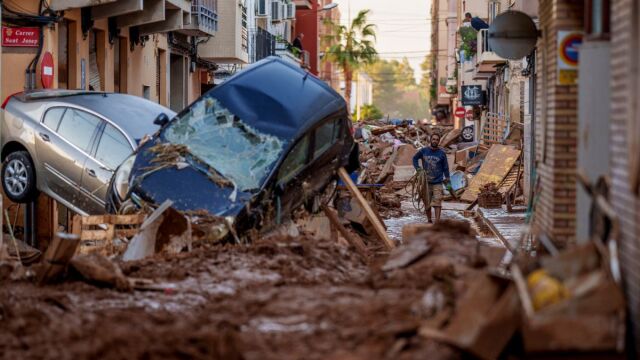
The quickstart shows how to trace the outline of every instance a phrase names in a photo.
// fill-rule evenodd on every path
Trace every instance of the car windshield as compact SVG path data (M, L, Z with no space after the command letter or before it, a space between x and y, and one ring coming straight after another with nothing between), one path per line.
M275 136L262 133L248 125L226 108L215 98L211 96L205 96L190 106L189 111L182 114L168 125L163 134L164 138L170 142L187 146L190 153L220 173L235 184L239 190L246 191L258 189L283 151L284 143L281 139Z

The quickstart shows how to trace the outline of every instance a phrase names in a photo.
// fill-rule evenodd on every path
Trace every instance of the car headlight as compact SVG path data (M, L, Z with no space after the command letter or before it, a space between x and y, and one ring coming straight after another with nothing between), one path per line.
M114 186L117 193L120 199L125 199L129 191L129 179L133 165L135 161L135 155L132 155L123 162L118 169L115 175L114 182Z

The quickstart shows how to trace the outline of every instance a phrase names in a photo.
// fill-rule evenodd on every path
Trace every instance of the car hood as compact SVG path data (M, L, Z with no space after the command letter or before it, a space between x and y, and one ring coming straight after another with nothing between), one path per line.
M145 144L140 150L133 167L131 176L132 182L131 191L132 195L138 197L147 202L159 205L168 200L173 201L173 208L180 211L199 211L203 210L213 215L224 216L237 216L251 199L253 195L249 192L235 191L233 187L221 185L212 180L207 174L199 169L202 165L198 164L196 160L192 159L187 161L188 166L180 169L176 166L159 166L150 161L156 157L147 150L150 144Z

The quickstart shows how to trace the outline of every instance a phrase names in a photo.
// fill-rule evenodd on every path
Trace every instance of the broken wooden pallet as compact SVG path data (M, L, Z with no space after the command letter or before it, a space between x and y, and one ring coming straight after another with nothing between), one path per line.
M80 244L78 252L82 254L99 253L103 255L109 255L124 249L127 243L119 244L115 244L113 240L118 239L125 240L134 236L140 231L140 227L145 218L145 214L136 214L132 215L103 215L85 216L75 215L73 222L72 232L80 237Z

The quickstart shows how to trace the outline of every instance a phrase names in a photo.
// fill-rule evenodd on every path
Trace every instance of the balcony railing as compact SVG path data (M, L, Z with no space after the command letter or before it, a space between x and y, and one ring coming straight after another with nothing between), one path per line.
M257 28L251 32L251 44L252 49L250 49L251 62L255 62L270 56L275 55L275 48L276 40L274 35L267 31L261 28Z
M493 52L490 46L489 42L488 29L483 29L478 31L477 44L477 58L478 64L495 64L504 63L507 61Z
M192 24L204 31L212 34L218 30L217 0L192 0L192 19L196 24Z

